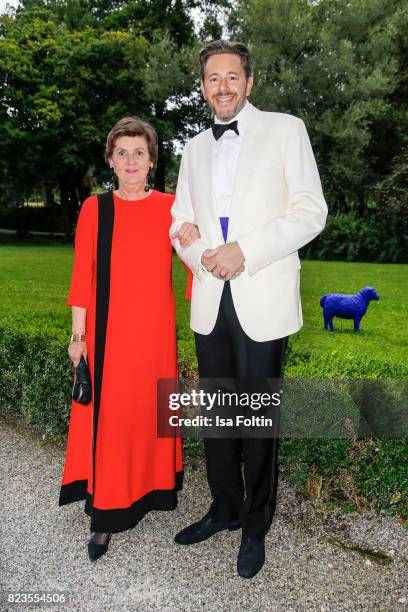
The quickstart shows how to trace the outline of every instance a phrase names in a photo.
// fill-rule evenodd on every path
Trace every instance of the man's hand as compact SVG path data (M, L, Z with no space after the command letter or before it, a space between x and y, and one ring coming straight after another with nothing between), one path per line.
M190 246L196 239L200 238L200 234L197 226L189 222L184 222L180 228L176 232L172 234L172 239L177 239L178 237L181 247L186 248Z
M239 245L236 241L225 245L221 245L215 249L207 249L202 256L202 265L217 278L225 281L233 279L240 275L244 268L244 264L245 258Z
M245 266L241 266L243 267L239 268L231 278L232 279L228 279L229 280L233 280L239 276L245 270Z

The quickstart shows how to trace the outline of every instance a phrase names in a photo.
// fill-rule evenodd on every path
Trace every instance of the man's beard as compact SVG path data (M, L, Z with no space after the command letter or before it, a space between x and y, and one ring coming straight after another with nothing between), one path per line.
M245 95L238 99L236 105L233 111L231 111L227 114L220 115L216 113L214 105L208 100L207 101L212 111L220 121L228 122L233 119L241 111L245 104L247 99Z

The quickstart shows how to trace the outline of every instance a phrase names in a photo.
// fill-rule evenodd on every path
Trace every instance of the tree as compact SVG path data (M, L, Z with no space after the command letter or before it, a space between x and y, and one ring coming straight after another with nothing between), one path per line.
M0 68L2 86L3 113L7 118L3 125L2 135L7 144L6 153L13 182L17 185L42 182L58 186L65 216L66 230L68 234L77 215L79 199L84 197L81 181L91 162L101 154L102 133L106 134L109 123L115 113L126 114L126 105L121 101L131 98L145 108L142 92L142 73L147 42L128 33L104 32L100 38L92 27L72 33L64 23L56 23L48 9L35 8L17 14L15 19L8 22L6 36L0 40ZM132 62L125 62L130 55Z
M171 155L175 137L183 139L187 134L198 104L190 95L196 81L194 34L192 22L186 7L188 3L159 0L127 3L101 2L94 6L85 0L69 0L63 3L28 0L15 14L0 17L0 113L2 118L0 164L10 181L19 189L29 190L39 183L58 187L65 214L66 232L70 232L78 210L79 201L86 195L83 178L91 165L98 174L104 167L103 147L108 131L120 117L132 114L151 121L159 131L161 142L156 187L165 188L165 169Z
M375 184L389 174L393 158L401 146L402 130L393 96L400 90L397 25L406 20L406 9L396 0L326 0L311 2L304 0L250 0L241 3L229 22L235 35L247 41L251 47L255 66L254 101L261 109L292 113L303 118L307 125L316 154L326 194L332 211L355 209L361 214L376 196Z

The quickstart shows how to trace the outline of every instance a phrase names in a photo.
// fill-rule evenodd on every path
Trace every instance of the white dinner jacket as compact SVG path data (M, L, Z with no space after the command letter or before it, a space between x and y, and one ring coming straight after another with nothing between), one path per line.
M300 264L298 249L308 243L323 230L327 214L327 206L323 195L318 171L306 129L302 120L287 114L263 112L251 105L247 128L244 135L238 160L233 192L228 231L228 242L238 241L245 257L245 271L230 283L235 310L244 332L255 341L265 341L279 338L295 333L303 325L300 298ZM183 151L175 200L172 210L173 222L170 234L185 220L198 225L201 237L188 248L182 248L178 240L171 240L176 252L194 274L192 291L190 324L193 330L201 334L209 334L215 326L224 283L207 272L201 263L201 255L206 248L214 248L224 243L212 187L212 163L214 139L211 129L207 129L188 142Z

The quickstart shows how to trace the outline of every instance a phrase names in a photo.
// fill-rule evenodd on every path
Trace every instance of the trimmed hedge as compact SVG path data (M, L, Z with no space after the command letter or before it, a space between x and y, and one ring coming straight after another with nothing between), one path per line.
M315 491L315 497L330 500L330 503L346 503L350 509L373 508L408 519L408 442L404 439L387 440L295 439L282 441L280 459L282 472L292 483L304 486L308 492ZM67 331L70 326L68 308L66 315L54 316L51 327L49 312L11 315L9 311L0 312L0 383L1 411L22 415L27 422L48 438L59 438L66 433L70 409L70 396L73 372L67 353ZM392 379L408 377L408 367L390 362L333 351L327 355L300 350L294 341L289 344L284 376L312 378L360 377ZM193 340L181 328L178 332L180 376L187 377L197 375ZM202 442L190 440L186 445L188 453L194 459L201 454Z
M66 433L70 410L70 396L73 372L71 363L67 357L67 331L70 327L69 318L54 317L51 328L49 314L33 315L28 313L26 317L20 314L16 316L6 315L0 316L0 395L2 403L1 408L4 412L15 412L21 414L28 423L35 426L42 434L57 436Z
M383 214L371 210L371 215L366 218L358 217L354 212L340 213L328 216L325 228L321 234L301 251L301 257L305 259L356 262L398 263L408 263L408 254L407 227L402 225L400 219L386 219Z
M374 357L369 354L356 354L342 350L335 350L324 352L309 351L304 348L298 348L296 338L288 346L286 357L285 375L292 377L317 378L358 378L391 379L408 379L408 365Z
M0 228L5 229L17 230L18 233L23 234L29 231L40 231L52 233L55 232L64 232L63 212L61 206L53 206L52 208L29 206L13 208L0 207Z

